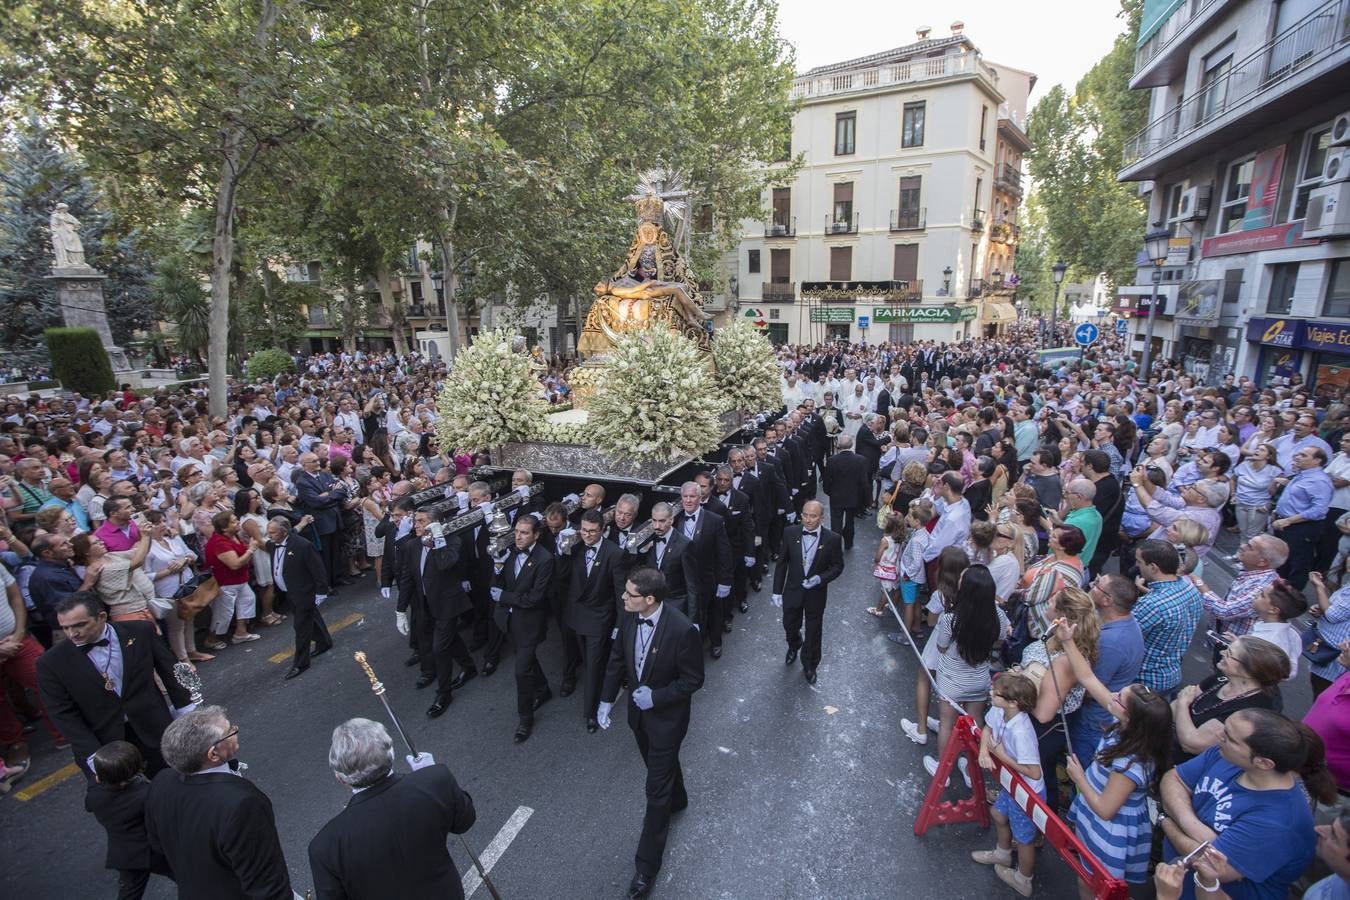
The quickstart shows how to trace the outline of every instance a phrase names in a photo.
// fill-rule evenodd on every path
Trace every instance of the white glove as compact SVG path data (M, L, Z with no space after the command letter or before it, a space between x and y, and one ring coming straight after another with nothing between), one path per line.
M489 589L491 598L494 602L500 602L502 598L502 589L499 587L493 587Z
M748 568L753 568L756 564L756 558L752 556L744 556L743 559L744 565Z
M511 549L508 548L493 556L494 562L504 564L510 557L511 553Z
M467 593L471 590L471 583L467 580L463 580L461 583L461 587L463 591Z
M696 630L697 631L701 633L701 628L699 624L697 623L691 623Z
M786 521L790 524L795 523L796 519L796 512L790 512L786 514Z
M579 496L575 493L570 493L563 498L563 503L570 502L574 502L579 504L580 500Z
M522 485L515 488L515 493L519 494L520 496L528 498L530 494L530 486L526 485Z
M795 497L796 496L797 496L800 492L798 488L793 488L791 491L791 496Z
M382 587L380 590L381 597L386 600L391 599L391 587Z
M808 589L814 588L820 585L821 581L820 577L818 575L814 575L802 581L803 588Z
M428 752L423 751L415 755L405 755L405 759L410 767L414 771L434 765L435 761L432 755Z
M776 514L779 515L783 515L785 512L785 510L780 508L776 510Z
M396 611L396 628L402 636L408 636L410 630L408 613L404 611Z
M643 710L649 710L653 708L653 703L650 686L642 685L633 691L632 695L633 703Z
M563 529L560 533L560 537L569 538L573 536L577 533L575 529L569 526Z
M617 639L619 635L619 628L616 627L612 629L611 640Z
M198 704L194 702L190 702L190 703L180 708L175 708L171 710L171 718L175 720L185 714L194 710L198 707Z
M731 585L719 585L716 590L716 597L719 599L725 598L729 596L731 591Z
M611 715L612 703L600 702L598 705L596 718L599 725L602 729L608 730L612 724Z
M773 594L771 597L771 601L773 606L780 609L783 607L783 596L780 594Z
M479 508L482 509L485 523L490 521L493 514L493 505L491 501L485 501L479 504Z
M757 535L754 539L754 546L759 548L762 544L762 537Z
M315 600L316 606L320 606L325 602L327 598L327 594L316 594Z

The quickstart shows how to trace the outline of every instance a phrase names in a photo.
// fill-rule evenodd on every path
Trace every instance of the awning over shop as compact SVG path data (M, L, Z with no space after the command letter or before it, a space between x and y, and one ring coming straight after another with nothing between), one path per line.
M1010 302L987 302L983 303L981 322L987 324L997 324L1015 321L1017 317L1016 309Z

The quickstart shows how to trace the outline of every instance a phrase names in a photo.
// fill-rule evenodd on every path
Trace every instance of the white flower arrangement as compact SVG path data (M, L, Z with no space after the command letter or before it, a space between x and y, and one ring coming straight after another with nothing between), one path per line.
M437 400L437 437L442 447L468 450L493 449L509 442L531 439L550 410L540 393L540 383L532 370L527 356L511 349L512 334L504 329L480 333L471 345L458 353Z
M718 446L721 436L720 415L725 408L707 359L690 340L673 331L660 328L623 334L609 357L590 408L588 428L590 440L600 451L616 460L677 460L698 456Z
M563 423L543 422L538 427L530 439L535 441L555 443L580 444L589 444L589 436L586 426L580 423Z
M740 317L727 326L717 329L712 340L712 355L715 363L717 384L727 408L751 414L776 409L782 405L780 385L781 371L772 346L768 338L745 319Z

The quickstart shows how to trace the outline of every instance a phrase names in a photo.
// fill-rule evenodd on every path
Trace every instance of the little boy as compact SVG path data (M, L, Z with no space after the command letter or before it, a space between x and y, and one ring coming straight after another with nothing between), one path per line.
M1278 580L1265 589L1253 602L1252 606L1258 618L1251 632L1252 636L1267 640L1284 650L1290 659L1290 673L1286 681L1297 678L1299 661L1303 648L1300 632L1290 623L1308 610L1308 603L1305 597L1286 582Z
M979 762L983 769L994 771L996 758L1005 766L1023 777L1029 787L1044 800L1045 790L1038 744L1030 713L1037 701L1037 688L1032 680L1021 674L1006 672L993 685L992 708L987 715L981 735ZM1033 889L1036 826L1016 802L1009 791L1001 790L991 812L996 828L997 844L994 850L973 851L970 856L978 863L994 865L996 875L1023 897L1030 897ZM1017 841L1017 868L1012 868L1012 842Z
M144 760L139 750L129 742L115 741L103 746L89 758L96 781L88 788L85 809L93 814L109 835L105 867L119 872L119 900L138 900L143 896L152 872L169 875L168 863L151 851L145 825L145 804L150 784L143 774Z

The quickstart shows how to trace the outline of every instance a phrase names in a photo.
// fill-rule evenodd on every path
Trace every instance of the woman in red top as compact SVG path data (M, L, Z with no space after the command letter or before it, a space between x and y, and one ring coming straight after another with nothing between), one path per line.
M247 627L256 610L256 599L249 585L252 557L262 546L260 541L253 539L246 541L241 537L239 520L231 510L215 514L212 520L214 532L206 542L204 553L206 564L218 583L220 592L212 606L211 636L206 645L209 650L216 651L226 648L226 637L231 617L235 620L234 634L230 641L235 644L258 640L260 636L249 632Z

